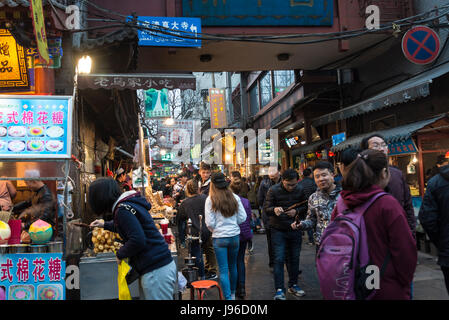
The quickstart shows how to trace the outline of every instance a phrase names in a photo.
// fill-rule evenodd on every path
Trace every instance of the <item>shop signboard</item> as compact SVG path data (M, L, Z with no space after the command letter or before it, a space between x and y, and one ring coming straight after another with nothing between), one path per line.
M412 138L410 138L404 141L401 141L388 144L389 153L389 156L405 155L406 154L415 153L417 152L417 148Z
M333 22L333 15L334 1L299 0L248 0L244 1L238 0L226 0L200 1L182 0L183 16L188 17L201 17L205 26L332 26Z
M226 102L225 96L225 92L223 89L211 88L209 90L210 106L211 124L211 128L223 128L227 127Z
M35 159L39 158L52 159L70 159L71 155L72 129L72 96L17 96L13 95L9 96L4 95L0 97L0 158L23 159Z
M169 118L171 115L170 109L168 101L168 90L164 89L158 90L152 88L144 91L145 101L145 119L164 118Z
M334 147L340 143L344 142L346 139L346 133L344 132L334 135L332 135L332 143Z
M1 300L3 290L5 296L4 300L65 300L65 267L65 262L62 257L62 253L26 253L24 254L4 254L0 255L0 298Z
M158 135L159 137L158 145L162 148L172 149L176 146L180 148L192 148L200 142L196 137L195 132L200 130L200 121L198 120L175 119L173 124L166 124L164 120L157 120Z
M171 17L163 17L139 16L137 19L137 23L140 27L138 31L139 46L155 46L178 47L201 47L201 18Z
M26 60L26 51L22 46L18 45L15 39L7 29L0 29L0 90L5 91L5 89L9 91L28 89L30 84Z

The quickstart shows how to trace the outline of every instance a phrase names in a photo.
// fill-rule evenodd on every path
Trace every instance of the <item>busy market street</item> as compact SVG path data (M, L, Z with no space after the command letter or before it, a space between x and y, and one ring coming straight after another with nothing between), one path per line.
M151 0L0 0L0 307L14 301L63 301L68 304L103 303L121 307L120 302L160 306L166 318L249 316L274 319L280 311L307 309L333 312L333 299L358 303L408 301L409 305L449 300L449 84L449 0Z

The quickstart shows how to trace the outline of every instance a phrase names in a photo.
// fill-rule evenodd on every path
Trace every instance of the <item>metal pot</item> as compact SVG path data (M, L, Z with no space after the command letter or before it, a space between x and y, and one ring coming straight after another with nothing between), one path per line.
M199 276L198 277L199 272L197 267L189 268L188 267L182 269L182 273L186 279L189 285L192 281L193 282L198 280Z
M29 244L16 244L14 245L9 245L9 253L14 254L24 253L28 253Z
M29 252L32 253L46 253L47 251L47 246L45 245L31 245L29 248Z
M48 250L46 250L50 253L62 253L63 251L63 242L50 242L46 244L48 245L47 246Z
M7 254L9 250L8 251L9 246L7 245L0 245L0 254Z

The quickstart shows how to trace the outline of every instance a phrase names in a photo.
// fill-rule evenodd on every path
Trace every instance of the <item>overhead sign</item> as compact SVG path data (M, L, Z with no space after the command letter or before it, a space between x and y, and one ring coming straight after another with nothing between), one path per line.
M140 27L138 30L138 45L143 46L155 46L178 47L201 47L201 18L171 17L157 17L141 16L137 18L137 23Z
M170 107L168 101L168 89L157 90L152 88L148 90L144 91L145 101L145 118L149 119L160 118L166 118L171 116Z
M22 46L18 45L15 39L7 29L0 29L0 90L14 91L14 89L28 89L30 85L26 61L26 52Z
M225 91L222 89L211 88L213 89L209 89L210 108L211 122L211 128L222 128L227 127L227 121Z
M170 90L175 89L185 90L189 89L196 90L196 78L191 74L150 74L82 74L78 75L78 89L117 89L122 90L127 89L136 90L140 89L147 90L151 88L160 90L162 89L166 89Z
M43 158L50 159L71 158L72 128L72 97L66 96L7 96L5 95L0 97L0 158L11 158L24 159L31 158L36 159Z
M65 300L65 262L62 258L62 253L29 253L25 254L6 254L0 255L0 291L3 291L6 300Z
M409 138L408 140L391 143L388 144L388 150L389 148L388 155L390 156L403 155L418 152L415 144L412 138Z
M45 26L45 21L43 11L42 0L31 0L30 3L31 12L34 29L35 39L36 37L37 46L40 57L44 60L46 64L49 64L50 60L48 49L47 39L46 35Z
M158 144L160 147L170 149L176 146L183 148L192 148L202 141L197 141L195 133L196 131L200 130L200 120L185 120L183 119L179 120L175 119L172 125L166 124L164 120L157 120Z
M332 135L332 142L333 146L335 146L342 142L346 140L346 134L344 131L343 133L335 134L337 135Z
M438 56L440 49L440 40L438 34L432 29L426 26L416 26L407 31L403 37L402 42L402 49L405 56L408 60L415 64L424 65L433 62Z
M183 17L201 17L204 26L333 26L333 13L334 1L298 0L226 0L202 1L182 0Z

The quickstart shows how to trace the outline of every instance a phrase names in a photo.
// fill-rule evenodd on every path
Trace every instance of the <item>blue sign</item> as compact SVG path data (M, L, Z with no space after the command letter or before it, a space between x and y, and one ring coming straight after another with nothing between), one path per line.
M404 141L401 141L388 144L388 148L389 150L388 155L391 156L415 153L417 152L417 148L412 138L410 138Z
M154 46L177 47L201 47L201 18L169 17L155 17L141 16L137 18L137 24L143 28L138 28L138 36L139 40L138 44L141 46Z
M29 96L0 96L0 158L34 159L39 158L45 158L54 159L71 157L72 119L72 97L60 96L41 96L37 97Z
M337 135L332 135L332 140L333 146L335 146L342 142L346 140L346 134L344 131L343 133L335 134Z
M201 17L204 26L311 26L333 26L333 9L334 1L330 0L247 0L243 1L239 0L182 0L183 16L188 17Z
M23 254L6 254L0 255L0 300L65 300L65 262L62 258L62 253L27 253Z

